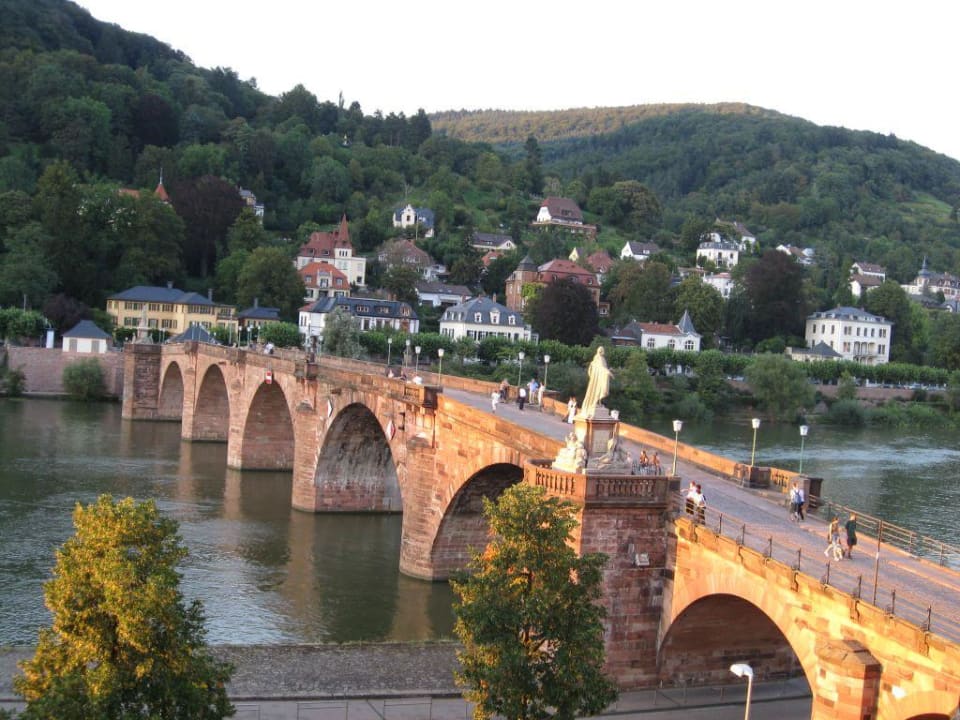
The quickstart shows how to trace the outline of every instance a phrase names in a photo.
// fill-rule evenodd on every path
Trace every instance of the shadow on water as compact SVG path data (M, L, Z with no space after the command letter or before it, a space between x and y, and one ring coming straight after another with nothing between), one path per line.
M0 403L0 644L33 643L39 626L50 623L42 598L42 584L49 576L54 551L72 532L71 512L76 502L89 503L102 493L154 500L165 513L177 520L190 554L182 566L184 595L204 600L210 643L263 643L372 640L419 640L452 634L451 593L447 584L422 582L401 576L398 570L401 516L299 513L291 508L291 473L275 472L242 472L226 469L226 444L181 442L179 424L122 421L118 404L88 405L30 399Z

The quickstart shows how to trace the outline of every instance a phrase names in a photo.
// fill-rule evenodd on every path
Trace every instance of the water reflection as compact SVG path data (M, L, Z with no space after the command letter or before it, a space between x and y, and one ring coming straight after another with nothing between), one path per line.
M72 533L71 512L76 502L90 503L101 493L155 500L160 508L178 521L190 554L182 567L184 594L204 600L211 643L251 643L423 639L451 635L451 593L447 586L401 577L398 568L401 520L399 516L313 515L291 510L291 473L273 472L240 472L226 468L226 444L181 442L179 424L122 421L118 405L91 405L32 400L0 400L0 644L33 643L39 626L50 622L42 601L42 583L49 575L54 549Z

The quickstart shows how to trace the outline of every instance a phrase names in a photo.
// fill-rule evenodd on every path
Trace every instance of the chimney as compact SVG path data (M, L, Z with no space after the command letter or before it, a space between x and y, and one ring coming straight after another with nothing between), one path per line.
M212 301L213 293L212 288L208 288L208 292L207 294L208 300Z
M258 297L255 297L253 301L253 306L255 309L258 308Z
M173 282L170 280L168 280L167 283L167 288L169 289L173 289Z
M492 300L495 304L497 301L497 295L498 294L494 293L492 295Z

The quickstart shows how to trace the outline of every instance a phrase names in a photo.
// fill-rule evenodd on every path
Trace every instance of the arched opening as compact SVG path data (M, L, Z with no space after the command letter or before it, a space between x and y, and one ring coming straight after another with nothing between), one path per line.
M483 497L496 501L507 488L522 481L523 469L517 465L503 463L487 466L475 474L461 487L450 503L442 521L433 545L432 558L435 579L446 579L455 571L465 567L472 553L484 549L488 541L488 523L483 514Z
M292 419L285 395L278 384L262 383L253 397L244 425L241 455L241 467L245 470L293 470L295 441Z
M776 624L760 609L744 599L729 594L717 594L705 597L693 603L675 619L659 649L659 676L663 682L673 684L723 684L733 681L729 668L733 663L749 663L753 669L757 680L804 677L804 671L795 652Z
M229 397L225 381L221 369L216 365L212 365L206 371L201 382L194 409L194 414L192 439L196 441L226 442L228 438L230 417Z
M316 510L325 511L403 512L402 496L395 463L392 452L380 423L374 414L363 404L352 404L343 409L336 417L326 435L317 465L315 482L319 490Z
M162 381L158 405L158 418L166 420L181 420L182 416L184 393L183 379L179 365L174 362L169 365Z

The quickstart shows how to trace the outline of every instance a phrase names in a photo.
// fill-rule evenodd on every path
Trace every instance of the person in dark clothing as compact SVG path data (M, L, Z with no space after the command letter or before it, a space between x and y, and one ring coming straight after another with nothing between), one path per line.
M852 558L852 549L857 543L857 537L856 533L857 527L856 513L851 513L844 526L846 531L846 554L847 558Z

